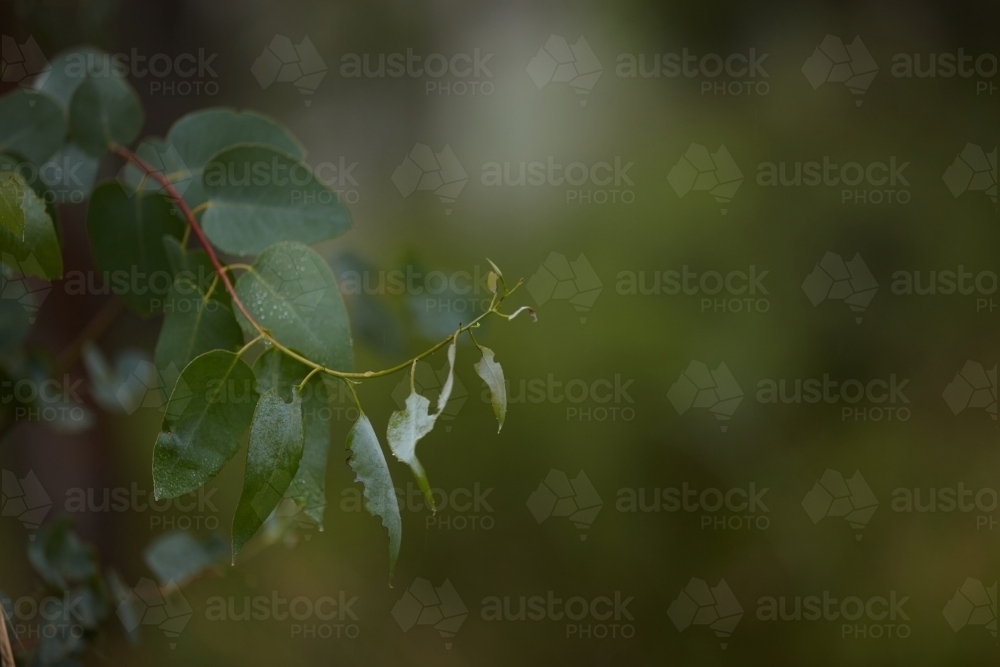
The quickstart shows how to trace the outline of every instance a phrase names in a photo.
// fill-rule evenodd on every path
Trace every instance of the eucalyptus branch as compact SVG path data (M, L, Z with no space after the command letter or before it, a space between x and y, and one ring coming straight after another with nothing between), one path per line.
M265 328L256 321L241 300L228 274L231 269L253 270L248 265L242 264L223 265L194 214L207 208L207 203L191 209L166 175L146 162L127 147L116 145L112 149L120 157L134 165L162 186L164 191L174 202L185 218L190 232L196 236L210 259L217 277L223 284L237 309L259 336L244 347L241 354L259 340L263 340L311 369L310 375L314 372L321 372L342 379L366 379L388 376L406 369L443 348L459 335L478 326L483 319L492 314L496 314L511 320L525 308L509 316L500 312L499 308L503 301L524 282L520 281L509 291L501 274L497 271L504 293L494 293L489 308L467 324L459 327L454 333L418 355L398 365L379 371L351 372L338 371L324 366L295 352L282 344ZM533 314L534 310L527 308Z

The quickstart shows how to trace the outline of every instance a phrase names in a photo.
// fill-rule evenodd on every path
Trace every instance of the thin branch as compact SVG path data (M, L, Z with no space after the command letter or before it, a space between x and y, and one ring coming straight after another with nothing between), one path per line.
M264 334L263 330L250 314L238 296L233 285L212 246L205 235L193 212L168 178L124 146L114 146L113 151L127 161L132 163L160 184L163 188L165 193L172 199L186 219L190 228L204 248L216 272L219 276L235 304L240 311L259 333Z
M338 371L326 367L297 353L283 345L255 320L239 297L228 275L227 269L244 268L245 264L224 266L220 261L214 249L204 233L195 215L166 175L154 168L124 146L114 146L113 151L125 160L133 164L161 185L164 191L175 203L185 218L189 228L199 240L210 260L216 273L221 280L236 307L251 326L260 334L258 339L262 338L289 356L305 364L314 370L343 379L353 378L360 379L383 377L403 370L444 347L456 336L478 325L480 321L490 314L496 312L505 297L515 290L511 290L502 296L494 294L489 309L468 324L461 327L452 335L412 359L391 368L380 371L368 371L359 373Z
M0 603L0 667L16 667L10 642L7 627L7 616L6 611Z

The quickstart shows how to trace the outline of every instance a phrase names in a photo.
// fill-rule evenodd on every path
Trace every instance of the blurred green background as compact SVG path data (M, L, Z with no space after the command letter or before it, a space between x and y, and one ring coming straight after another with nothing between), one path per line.
M997 3L335 2L6 2L0 5L1 32L21 44L33 36L47 57L85 41L115 53L216 55L200 93L185 94L180 78L130 77L147 110L146 135L163 135L184 112L217 105L257 109L286 123L306 146L308 164L357 165L334 185L349 203L356 229L317 248L340 272L361 271L375 287L382 271L488 272L487 256L511 279L539 277L513 301L538 308L538 321L494 322L477 336L502 362L513 399L499 436L468 346L459 349L458 377L468 397L419 449L433 487L486 493L485 503L470 509L403 508L404 546L391 588L387 581L386 538L378 521L356 507L357 489L340 448L349 427L348 401L335 403L324 530L306 524L217 576L199 580L182 591L194 614L177 639L148 626L134 648L115 632L88 665L359 664L372 665L643 664L996 665L997 491L1000 466L996 414L998 224L995 183L999 101ZM161 414L143 409L128 417L99 414L93 430L57 435L33 423L20 423L0 445L2 469L36 474L60 515L70 489L152 488L149 461ZM78 530L132 584L149 575L141 551L170 526L228 535L245 457L243 450L210 485L213 506L203 510L73 512ZM469 295L348 294L361 370L391 366L429 346L461 321ZM758 382L825 377L840 381L905 380L905 403L765 403L758 399ZM824 161L906 164L903 185L766 186L757 182L761 164ZM246 596L317 597L354 598L355 620L211 620L205 612L217 595L243 609ZM767 273L749 311L725 294L627 294L627 277L684 270ZM622 55L684 54L765 54L763 76L621 77ZM898 619L764 620L760 611L764 599L825 594L837 598L908 597ZM620 619L487 620L488 600L549 595L632 599ZM862 259L879 287L859 322L844 302L829 298L814 307L802 284L827 253ZM630 165L621 184L487 185L488 164L549 162ZM491 54L479 76L344 76L345 61L409 51L417 55ZM469 179L453 202L421 189L405 196L391 177L417 143L453 152ZM312 41L328 72L306 95L287 81L261 86L252 66L276 36ZM850 45L859 36L879 69L861 96L836 80L814 87L802 67L829 34ZM765 492L762 510L622 511L631 489L649 502L658 489L750 488ZM419 577L439 588L449 581L469 614L452 638L421 622L406 630L392 611ZM67 345L108 297L70 294L57 282L39 313L31 341L56 353ZM684 193L670 174L694 144L727 151L744 180L727 203L698 188ZM811 521L816 482L829 470L849 479L859 470L879 505L859 529L838 515ZM744 397L724 421L699 403L680 413L674 402L691 361L727 368ZM11 596L29 595L37 583L24 555L28 532L14 517L0 518L0 587ZM987 76L909 78L892 74L896 54L957 54L959 49L983 60ZM553 470L590 483L602 506L576 522L547 506L537 491ZM602 69L597 81L543 81L550 35L578 48L581 35ZM893 288L897 272L938 273L959 268L984 277L985 293L906 295ZM703 624L722 608L684 612L693 579L727 585L743 614L728 637ZM992 198L981 189L954 194L944 176L969 143L992 153ZM992 372L992 405L954 411L944 396L969 360ZM900 511L901 488L927 495L961 484L984 500L971 510ZM99 340L104 352L154 347L160 323L125 314ZM92 272L80 206L62 208L67 269ZM380 437L395 403L398 376L365 383L359 393ZM970 578L993 590L992 604L963 624L955 592ZM598 389L584 401L531 400L531 382ZM414 486L404 465L389 461L397 487ZM605 382L626 387L605 403ZM568 284L546 289L545 271ZM578 507L595 505L576 489Z

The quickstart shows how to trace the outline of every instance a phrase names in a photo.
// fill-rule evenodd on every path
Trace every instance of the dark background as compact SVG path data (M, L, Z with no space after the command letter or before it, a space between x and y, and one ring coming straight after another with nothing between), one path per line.
M941 176L967 143L996 150L1000 76L985 79L994 92L978 95L974 78L894 78L890 64L897 53L1000 53L996 2L795 3L507 2L0 2L0 33L22 42L33 35L47 56L83 42L114 52L215 54L217 94L162 94L177 79L131 79L147 110L145 134L162 136L183 113L213 105L256 109L285 122L308 148L307 163L356 161L352 233L317 249L335 263L351 252L379 272L411 264L451 273L496 261L508 277L530 278L552 252L586 258L604 286L584 322L569 303L554 298L539 307L539 321L494 325L480 335L504 366L513 393L522 380L632 381L618 418L582 420L566 402L513 402L500 436L472 367L475 351L459 349L459 378L470 395L454 421L427 438L420 455L435 487L489 490L490 513L442 511L451 528L427 527L428 510L403 511L404 544L392 589L386 583L385 535L375 518L340 507L352 479L340 448L350 424L337 422L330 452L325 530L303 527L218 577L198 581L183 592L195 613L174 647L152 626L134 648L113 632L96 664L596 664L996 665L996 638L980 625L953 632L941 610L969 576L993 586L998 572L996 512L894 512L895 489L998 488L997 417L977 408L953 414L941 395L968 359L996 368L999 297L898 295L891 288L893 272L956 270L998 272L997 205L980 191L952 197ZM89 432L61 436L32 423L19 423L0 444L3 469L35 472L54 504L50 517L65 511L66 490L152 486L149 464L160 413L143 409L128 418L101 414ZM565 186L487 188L480 180L482 164L544 160L631 162L633 204L567 204ZM908 203L841 203L841 187L764 187L756 184L757 164L820 160L907 162ZM344 78L338 71L342 55L405 52L490 54L492 95L425 94L428 78ZM907 380L907 420L842 419L843 404L763 404L754 397L759 379L822 378ZM767 95L702 95L700 78L619 78L617 55L680 52L699 54L766 53ZM681 269L697 271L767 270L767 312L701 312L700 296L619 294L619 273ZM208 598L328 596L356 596L358 638L295 637L292 621L211 621L204 615ZM487 621L480 616L484 598L542 595L631 597L628 637L574 638L564 621ZM617 511L619 489L746 487L766 488L767 530L712 530L717 514ZM908 597L905 639L884 622L857 620L844 638L843 621L763 621L755 613L763 597L822 595ZM76 512L77 529L131 584L148 575L141 551L164 530L155 512ZM840 301L811 305L800 284L827 252L862 257L880 285L860 324ZM416 142L453 149L470 177L451 212L429 191L402 197L389 176ZM566 83L536 88L524 69L550 34L587 41L605 68L583 107ZM828 83L814 91L799 69L827 34L864 41L880 69L859 107L843 84ZM745 178L724 215L706 192L677 196L666 176L692 143L727 147ZM666 395L691 360L727 365L745 394L724 432L704 408L678 415ZM692 577L727 582L745 612L725 648L706 626L678 631L666 610ZM826 469L863 475L880 505L858 540L843 518L829 517L813 525L800 503ZM470 612L456 637L445 639L428 626L401 631L390 611L416 577L453 584ZM311 39L330 71L312 96L282 82L263 90L249 68L276 34ZM604 505L585 533L561 516L537 523L524 503L551 469L588 476ZM357 369L381 368L403 360L434 342L424 296L375 295L402 331L399 347L358 341ZM41 309L31 341L55 354L67 348L109 297L70 294L57 282ZM0 587L15 597L36 586L24 554L28 533L14 518L0 518ZM160 323L125 313L99 339L103 351L154 347ZM217 512L193 513L227 537L245 455L241 452L212 484ZM92 271L81 206L62 208L66 270ZM381 437L398 377L365 383L360 394ZM884 637L857 638L854 626L883 626ZM410 472L393 460L394 483L405 490ZM101 173L113 178L120 165L108 158ZM515 301L537 306L526 290Z

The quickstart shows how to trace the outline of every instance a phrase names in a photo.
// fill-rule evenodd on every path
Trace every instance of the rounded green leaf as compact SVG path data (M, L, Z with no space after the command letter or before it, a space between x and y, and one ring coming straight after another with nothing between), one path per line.
M26 90L19 90L0 98L0 151L8 151L22 155L37 165L42 164L60 148L66 134L66 116L56 100L45 94Z
M44 203L37 194L23 179L20 175L7 172L22 194L19 204L23 223L22 233L17 235L4 225L0 225L0 260L13 270L27 276L34 276L50 280L61 278L63 269L61 251L54 224Z
M309 167L292 156L267 146L241 145L222 152L211 159L203 171L203 185L210 204L201 221L209 240L220 249L228 253L245 256L256 255L275 243L286 240L309 244L337 237L351 228L350 215L334 192L317 180Z
M254 387L254 377L250 368L236 353L217 350L198 356L183 370L169 399L159 435L154 446L153 459L154 494L157 499L174 498L197 490L215 476L238 449L240 440L250 425L259 396Z
M353 365L353 354L347 313L335 279L328 265L314 250L300 243L285 242L275 245L264 251L250 269L239 278L235 289L240 299L256 322L271 333L278 342L311 360L333 370L349 371ZM237 317L248 332L255 332L239 311Z
M69 126L71 138L89 154L99 157L115 144L128 145L137 138L144 122L144 114L138 97L127 81L113 73L110 69L91 67L72 95L69 110Z
M57 54L51 61L50 67L35 78L33 85L35 89L46 93L56 99L63 108L68 110L73 94L85 78L90 69L96 67L105 67L104 60L111 57L107 54L89 47L81 47Z
M184 223L177 213L171 200L163 195L152 193L134 193L117 182L108 182L99 186L92 195L87 217L88 232L95 263L111 282L111 288L139 313L146 315L161 310L173 273L163 245L164 234L180 239L184 230Z
M238 144L256 144L272 147L299 160L304 157L305 151L287 128L269 117L250 111L239 112L230 108L213 108L192 113L183 117L173 125L163 143L163 154L177 159L178 168L168 175L172 181L183 184L185 188L182 193L189 206L194 207L204 202L207 198L202 185L202 175L206 164L217 154Z
M302 418L302 401L296 390L292 389L292 400L286 403L278 393L278 389L271 389L261 396L253 416L242 492L234 517L232 537L232 557L234 563L237 554L256 532L278 504L296 474L303 451L304 437Z

